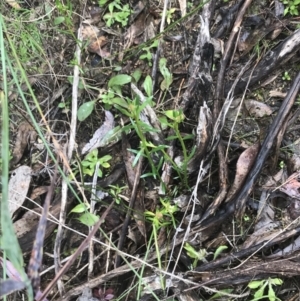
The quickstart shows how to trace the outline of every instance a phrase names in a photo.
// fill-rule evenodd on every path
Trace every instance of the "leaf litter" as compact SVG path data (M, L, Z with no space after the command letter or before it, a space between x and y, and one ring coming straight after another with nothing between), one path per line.
M154 292L161 300L171 294L179 300L188 296L191 300L208 299L213 292L223 294L228 298L252 299L251 291L247 290L248 281L266 279L270 274L283 279L286 286L295 291L293 280L297 279L292 260L299 248L299 231L298 220L300 213L298 169L293 169L299 156L296 150L299 123L294 109L296 96L299 87L296 67L299 59L294 55L299 46L299 36L293 21L281 14L277 4L269 9L275 12L269 15L263 7L249 1L234 3L223 3L215 7L209 3L200 8L195 2L192 12L184 0L167 9L153 1L146 5L141 1L131 7L132 15L124 27L122 11L118 11L118 1L114 0L102 8L90 2L80 29L83 40L81 74L83 85L79 87L80 103L76 140L83 156L99 148L99 158L110 154L111 160L102 171L105 178L98 180L99 190L104 191L103 198L96 199L95 214L101 215L113 200L122 200L107 216L101 227L104 232L96 236L95 255L100 254L95 265L94 278L88 279L78 271L80 281L73 280L72 285L66 287L66 293L60 297L52 295L55 300L68 300L79 295L78 300L108 300L121 296L131 284L121 280L125 273L134 273L127 264L140 271L142 282L148 286L127 296L131 299L148 300ZM50 290L43 278L39 289L39 270L43 264L51 265L41 252L44 244L49 255L53 253L52 243L45 245L43 239L50 236L55 227L52 221L45 222L46 211L34 207L25 213L17 208L28 206L24 201L29 193L31 199L43 200L51 178L42 173L31 174L30 149L37 136L32 127L19 116L14 116L20 125L12 153L12 172L9 184L10 214L16 216L15 228L22 250L26 253L31 247L37 230L37 236L29 271L38 301ZM56 81L45 77L33 84L44 115L50 116L52 128L61 136L60 144L64 147L67 141L68 125L68 110L60 111L60 107L66 107L71 96L70 83L62 78ZM49 52L62 59L53 61L53 74L71 74L72 69L61 62L71 62L74 42L60 33L57 42L44 41L49 44ZM77 162L69 162L74 169L77 188L82 187L81 194L89 194L90 177L82 173L81 164L83 157L78 156ZM114 89L115 96L122 99L123 111L102 101L100 95L109 89ZM178 128L182 141L176 135L175 128L166 128L171 121L162 123L163 115L170 119L177 108L184 117ZM138 121L123 113L132 110L136 104L142 108L137 119L143 121L144 144L138 138ZM186 252L186 243L196 251L204 248L208 256L191 268L191 252ZM145 211L153 213L162 226L158 231L155 242L151 241L153 225L144 215ZM175 215L176 227L168 227L171 215L161 216L162 208L176 208ZM279 127L286 130L276 150L271 148ZM58 217L60 192L58 191L49 211ZM21 289L22 283L6 282L6 293ZM275 162L276 171L270 168L273 151L279 152L279 162ZM185 163L187 171L187 188L179 176ZM292 297L293 293L278 289L277 293L280 298ZM36 213L43 213L43 224L38 227ZM236 37L235 24L242 24L240 34ZM160 257L169 269L158 268ZM63 19L50 10L49 18ZM67 219L80 220L74 211ZM251 6L242 19L244 4ZM86 228L78 222L80 231L87 234ZM70 251L62 247L61 258ZM52 99L50 106L43 103L43 99ZM153 166L159 167L157 175L153 176ZM229 96L224 105L223 89ZM128 99L136 99L136 103L125 104ZM132 75L138 68L141 78ZM79 204L71 197L72 208ZM142 82L148 75L152 83ZM58 270L50 276L56 281ZM66 240L71 237L69 228L66 232ZM189 294L182 292L196 286ZM246 290L246 295L241 295L241 286ZM39 9L32 7L37 17ZM236 273L227 274L233 267ZM45 82L49 83L49 90L45 89ZM261 14L252 14L256 8ZM114 249L113 240L118 248L118 252ZM233 52L233 39L237 46ZM86 242L80 246L85 251ZM74 271L64 277L72 277ZM166 30L163 23L170 24ZM154 251L159 245L159 254ZM84 239L78 234L79 242ZM61 188L58 180L56 188ZM265 262L257 267L259 261ZM182 274L188 275L188 281Z

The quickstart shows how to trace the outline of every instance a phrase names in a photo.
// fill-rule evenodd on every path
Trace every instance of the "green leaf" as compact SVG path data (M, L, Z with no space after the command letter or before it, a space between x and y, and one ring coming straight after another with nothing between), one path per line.
M144 82L143 86L145 90L148 97L151 97L153 94L153 85L152 78L148 75L147 75Z
M263 284L264 281L262 280L259 281L257 280L253 281L251 281L248 285L249 288L251 289L255 289L259 287Z
M100 7L102 7L109 1L107 0L99 0L98 2Z
M179 123L183 121L185 117L183 113L181 112L183 111L177 110L166 110L165 113L166 116L170 119L176 122L177 123Z
M114 97L111 101L112 104L121 106L122 107L127 109L128 108L128 104L123 98L117 97L115 99Z
M99 167L97 176L100 178L102 178L103 174L102 170L101 170Z
M106 155L100 158L101 165L103 162L106 162L112 159L112 156L110 155Z
M64 22L65 21L65 17L61 16L57 17L54 19L54 25L58 25Z
M284 17L289 11L289 7L286 7L284 10Z
M99 217L89 212L87 212L85 213L78 218L79 221L83 224L89 226L89 227L94 225L99 221Z
M268 297L270 301L274 301L276 300L276 296L271 284L269 284Z
M273 278L275 279L271 279L270 281L272 285L282 285L283 282L284 281L279 278Z
M85 120L92 112L94 108L95 101L90 101L81 105L79 109L78 110L77 117L78 115L78 120L81 121Z
M88 209L85 203L80 203L82 204L79 204L72 209L71 212L77 213L81 213L86 211Z
M255 298L261 298L264 294L264 290L267 283L265 283L262 287L257 290L254 295Z
M159 67L160 71L162 74L164 78L164 79L161 84L161 88L163 91L168 89L170 86L173 80L172 75L169 71L167 67L166 66L167 61L166 58L161 58L159 62Z
M106 162L101 164L103 168L109 168L110 166L110 164Z
M87 168L83 168L83 174L86 175L93 176L94 170L94 169Z
M220 254L221 253L223 252L221 251L228 249L228 247L226 246L219 246L215 252L214 255L214 259L213 257L214 261Z
M111 87L109 88L116 86L122 86L131 82L131 76L124 74L120 74L111 78L108 83L108 87Z
M142 73L140 69L136 69L133 73L132 76L134 79L137 84L140 79L142 74Z

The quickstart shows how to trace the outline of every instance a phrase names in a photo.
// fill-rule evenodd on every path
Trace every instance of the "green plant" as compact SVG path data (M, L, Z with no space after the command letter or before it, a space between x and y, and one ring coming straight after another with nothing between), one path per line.
M173 77L168 68L167 67L167 61L165 58L161 58L159 62L159 69L164 78L164 79L161 83L160 87L162 91L167 91L171 85L173 81Z
M285 4L284 15L284 16L288 14L292 15L293 16L298 16L299 14L298 8L300 3L300 0L283 0L283 4Z
M115 23L115 22L119 23L123 26L126 26L128 23L128 19L131 13L131 11L129 7L129 4L125 4L125 5L121 3L121 0L115 0L108 4L108 10L109 12L104 15L103 18L105 21L107 26L109 27ZM100 0L99 3L100 6L103 6L107 1Z
M286 81L290 81L291 79L291 78L288 71L285 71L283 77L282 75L282 80Z
M77 205L69 212L72 213L77 213L81 215L77 218L82 224L83 224L89 227L93 226L94 225L99 221L99 217L96 215L88 211L88 210L90 207L90 205L85 203L81 203Z
M191 269L192 267L192 269L196 267L199 260L200 260L205 263L207 263L207 261L205 257L208 255L207 251L204 249L199 249L199 251L196 251L195 248L188 243L186 243L184 247L184 248L187 252L187 254L190 258L194 259L193 263Z
M57 10L59 15L58 16L54 18L53 23L56 26L61 25L65 25L67 29L68 30L63 32L69 34L73 35L73 29L72 31L73 25L73 15L72 17L73 12L72 1L66 0L68 1L61 2L63 1L56 0L55 3Z
M106 155L100 158L98 158L98 149L95 149L88 154L87 154L83 160L81 161L82 169L83 174L86 175L92 176L94 174L97 162L98 164L99 162L98 177L102 177L103 175L103 173L100 167L107 168L111 167L110 166L110 164L108 162L113 158L109 155Z
M121 187L118 185L109 185L110 189L109 188L109 193L114 199L117 204L120 204L121 200L121 196L120 196L123 190L127 189L128 188L127 186L123 186Z
M172 8L166 11L166 18L167 24L170 24L172 19L175 17L173 16L176 10L176 8Z
M153 48L157 48L158 46L158 40L155 40L151 45L147 47L143 47L142 50L144 53L138 57L142 60L144 60L148 61L149 66L152 66L152 56L151 49Z
M273 286L280 285L284 282L281 279L277 278L269 278L267 279L251 281L248 285L250 289L256 290L254 297L251 301L259 300L263 298L269 298L270 301L280 300L276 295L273 289ZM267 287L268 292L267 295L264 295L265 290Z
M184 138L182 136L180 132L179 127L180 123L184 121L184 115L182 111L180 110L168 110L164 112L165 117L163 115L160 119L161 124L170 128L174 130L174 136L171 136L167 138L167 140L171 140L178 139L182 148L183 154L183 159L179 166L177 165L173 166L176 171L177 171L178 175L182 178L184 186L188 188L188 163L193 156L195 152L195 147L193 147L189 154L188 152L184 141L184 140L189 139L193 136L188 136Z
M199 260L200 260L205 263L208 261L206 259L207 255L211 254L212 253L208 253L205 249L199 249L199 251L196 251L195 248L188 243L186 243L184 247L184 248L187 252L187 254L190 258L194 259L194 261L191 268L195 268L196 267ZM223 246L219 246L214 253L213 259L215 260L222 252L228 248L229 247L225 246L221 245Z
M177 206L176 205L172 205L169 200L165 199L165 200L161 198L160 201L162 206L161 207L157 207L155 213L150 211L145 211L145 216L152 224L152 228L153 230L151 235L150 242L154 239L155 248L157 256L158 265L159 269L162 269L161 257L160 252L158 241L158 231L163 227L169 226L171 225L175 228L176 228L176 224L174 215L178 210ZM162 276L160 274L162 288L164 288L165 287Z
M132 148L131 150L136 156L133 164L135 165L141 156L147 158L151 168L151 172L144 174L143 177L150 176L156 178L160 178L159 171L164 162L169 162L172 166L185 187L188 188L188 163L194 154L195 150L195 146L190 152L188 152L184 141L191 138L193 136L182 137L179 128L180 123L184 120L184 114L179 110L171 110L163 112L164 115L159 120L162 126L166 128L168 127L174 130L174 135L167 138L167 140L171 140L178 139L182 147L183 155L183 160L180 165L176 164L166 151L168 149L168 145L156 145L147 139L146 135L160 131L141 119L141 115L146 106L153 107L153 101L152 80L150 76L147 76L144 81L143 86L147 96L142 103L137 96L132 99L122 95L122 87L126 84L131 82L132 77L124 74L120 74L111 78L108 84L109 90L101 95L100 97L107 110L110 110L112 106L119 110L123 114L129 118L131 122L131 128L135 130L140 140L140 145L138 150ZM161 59L160 66L161 72L164 76L165 80L164 86L166 90L172 82L172 77L165 65L165 61ZM154 157L159 157L159 161L157 163Z

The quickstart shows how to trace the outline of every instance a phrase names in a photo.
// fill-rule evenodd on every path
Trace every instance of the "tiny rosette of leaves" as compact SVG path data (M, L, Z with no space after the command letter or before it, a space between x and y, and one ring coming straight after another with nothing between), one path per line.
M113 158L109 155L106 155L98 159L98 149L95 149L89 153L81 163L81 164L83 167L83 173L86 175L93 176L95 169L97 163L99 162L99 165L104 168L109 168L110 166L111 165L107 162ZM102 177L103 173L100 167L98 171L98 176L101 177Z

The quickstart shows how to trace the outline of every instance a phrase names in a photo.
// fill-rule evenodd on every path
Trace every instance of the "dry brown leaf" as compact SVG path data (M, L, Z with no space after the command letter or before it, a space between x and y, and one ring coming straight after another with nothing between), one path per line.
M35 209L31 211L27 211L23 216L23 217L14 223L14 227L17 237L20 237L24 235L32 230L34 226L36 226L40 218L39 214L41 214L42 209L40 208L35 208Z
M290 176L287 180L279 189L282 192L293 198L295 198L300 199L300 183L298 179L299 177L299 173L294 173L294 174Z
M86 25L82 27L81 31L82 39L85 40L93 40L98 38L99 30L96 26L88 25Z
M140 14L135 21L128 29L125 35L125 42L124 49L128 49L132 44L135 44L135 39L144 33L146 25L146 12L144 12Z
M131 149L131 146L128 141L126 135L123 135L122 138L122 145L123 155L123 159L125 163L126 172L127 176L128 184L129 182L129 186L131 189L134 185L135 180L136 176L137 168L137 164L134 168L133 164L135 159L135 157L133 153L128 150Z
M48 192L49 186L41 186L36 188L32 191L32 192L30 196L30 199L34 200L39 196Z
M10 5L12 7L16 9L21 9L21 8L17 1L13 0L6 0L6 3Z
M101 48L108 43L108 42L104 36L101 36L97 38L92 40L89 45L88 47L88 51L92 53L95 53L102 57L107 57L111 54L107 52L106 52Z
M95 26L86 24L82 27L82 31L81 33L83 40L85 40L89 41L88 50L89 52L98 54L100 57L107 58L111 56L111 54L107 51L103 49L103 45L104 47L108 42L105 37L106 36L100 36L100 32L98 28Z
M12 216L17 209L22 205L27 195L31 179L31 175L32 171L30 167L26 166L21 166L19 167L13 171L9 182L9 211L11 215Z
M240 156L237 163L235 179L233 184L227 195L227 197L226 201L227 201L234 195L238 192L247 176L255 160L260 147L260 143L255 143L250 147L243 152Z
M255 117L260 118L262 117L271 115L273 111L272 110L269 106L261 102L259 102L255 100L246 100L245 103L245 105L250 114Z
M22 122L19 127L13 152L13 158L11 162L12 166L16 164L20 161L27 146L35 141L37 137L37 135L32 126L27 122Z

